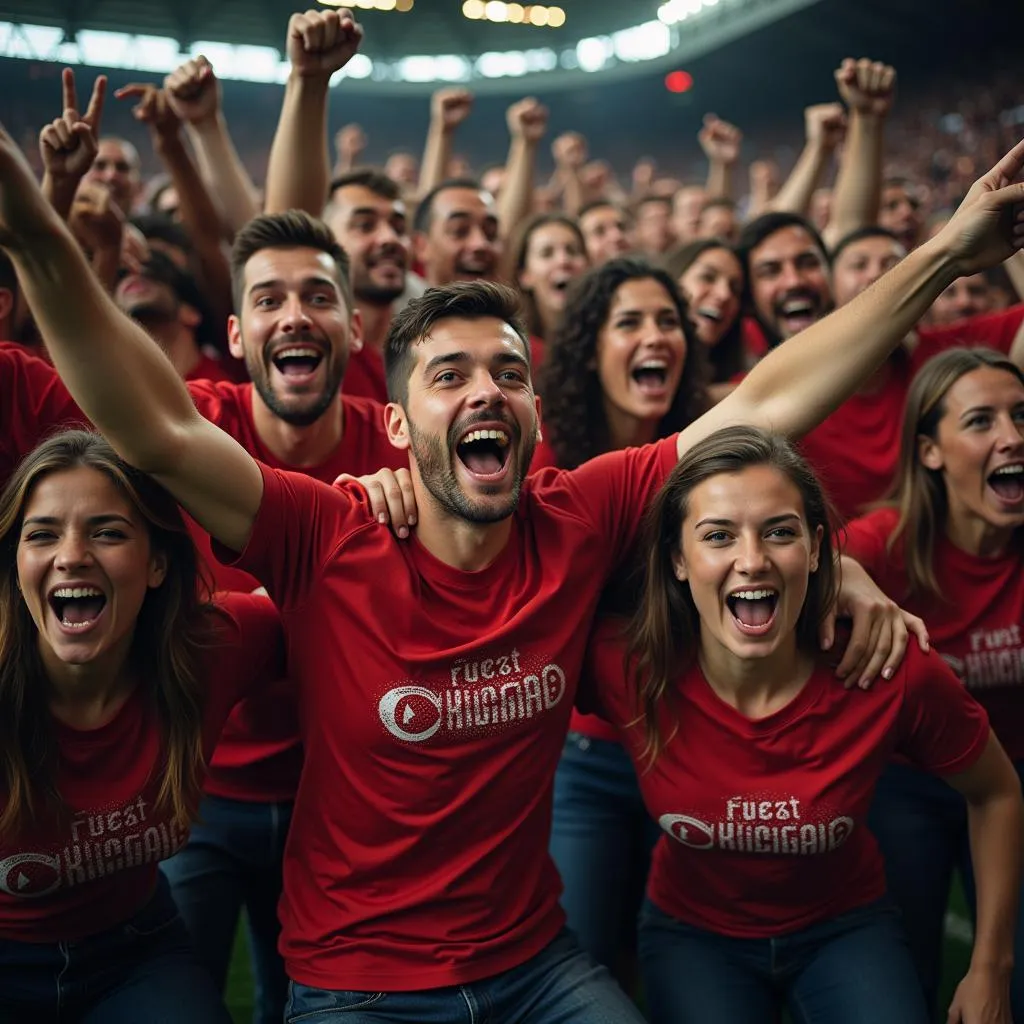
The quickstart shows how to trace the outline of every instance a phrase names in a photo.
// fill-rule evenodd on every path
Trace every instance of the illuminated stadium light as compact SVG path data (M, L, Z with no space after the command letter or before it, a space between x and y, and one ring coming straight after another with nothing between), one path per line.
M563 26L566 22L566 15L563 9L556 7L550 7L548 10L548 26L552 28L558 28Z
M609 37L591 37L580 40L576 48L576 54L579 68L586 72L597 72L605 68L614 55L614 45Z
M462 8L462 12L465 17L472 20L480 20L484 18L485 14L485 5L484 0L465 0Z
M671 33L668 26L659 21L651 21L640 25L613 33L611 39L615 55L622 62L635 62L655 59L668 53L671 49Z
M508 6L503 0L489 0L485 5L485 16L486 20L494 22L505 22L508 16L507 12Z
M525 9L520 3L509 3L507 6L507 19L510 23L517 24L521 24L525 17Z
M533 6L528 9L528 17L531 24L540 27L546 26L549 22L550 14L548 8L541 6Z
M528 24L533 26L558 28L566 24L566 14L562 8L555 6L521 4L517 2L508 3L503 0L464 0L461 13L470 20L485 20L495 23Z
M321 5L335 7L354 7L361 10L396 11L402 13L412 10L415 0L317 0Z

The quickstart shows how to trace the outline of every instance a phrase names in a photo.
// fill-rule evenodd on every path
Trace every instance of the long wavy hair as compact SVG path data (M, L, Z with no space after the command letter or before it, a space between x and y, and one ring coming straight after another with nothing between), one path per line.
M934 570L934 553L937 539L945 533L949 509L947 486L942 472L925 467L919 458L919 438L937 439L938 426L947 412L945 398L952 386L965 375L979 369L989 368L1009 373L1024 385L1024 374L1013 362L997 351L980 348L953 348L935 356L919 370L910 387L905 407L897 474L890 494L882 504L898 509L898 521L888 541L888 550L892 551L901 538L905 538L904 555L910 594L917 597L936 597L947 600L955 596L941 593Z
M544 339L544 326L532 291L520 285L520 275L525 270L530 241L537 230L551 224L557 224L565 227L574 235L580 247L580 253L586 256L586 245L577 221L563 214L557 213L541 213L521 223L513 234L505 276L519 294L526 324L530 334Z
M680 675L695 662L699 646L700 618L688 582L677 579L674 566L680 553L683 524L688 514L690 495L699 484L721 474L733 474L754 466L771 466L792 482L802 496L805 519L812 535L822 526L818 568L810 574L807 595L796 626L798 647L803 651L818 653L818 629L833 605L839 568L832 538L830 505L817 479L805 460L787 440L744 425L720 429L692 447L674 468L649 509L645 522L643 548L646 556L639 603L626 628L625 676L634 687L638 717L645 729L644 757L649 769L676 731L674 722L667 737L661 727L667 713L671 722L673 686Z
M686 427L707 409L707 366L705 349L698 341L688 318L686 304L674 280L662 269L637 258L617 258L587 272L571 286L561 327L548 348L540 374L539 392L544 396L543 425L560 468L573 468L611 449L612 443L605 409L603 389L597 368L598 335L607 323L617 290L625 283L636 280L654 280L664 288L678 313L686 341L685 359L679 386L670 408L658 426L658 437L665 437Z
M10 839L46 812L61 816L67 811L57 787L57 754L55 732L48 704L49 682L40 652L38 630L18 587L17 552L26 507L36 486L49 475L82 467L104 474L135 509L147 528L152 549L166 558L167 573L159 587L148 590L137 618L129 658L160 725L162 749L157 765L162 777L156 805L170 812L178 825L187 826L198 806L203 773L202 710L205 688L200 666L201 650L212 641L217 617L207 599L210 589L200 575L195 548L176 502L164 488L124 462L99 434L75 430L58 433L42 443L24 459L0 496L0 787L5 799L0 817L0 837Z
M710 379L712 383L727 383L747 368L742 331L742 298L733 322L715 345L709 349L704 345L710 366ZM700 256L711 250L720 249L730 253L735 257L743 275L745 270L734 247L718 239L698 239L675 249L664 257L664 267L677 284L683 275ZM743 291L747 290L744 283Z

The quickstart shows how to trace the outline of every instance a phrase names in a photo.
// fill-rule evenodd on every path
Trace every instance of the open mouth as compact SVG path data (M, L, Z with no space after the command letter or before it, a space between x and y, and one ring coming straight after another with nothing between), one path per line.
M70 630L84 630L95 623L102 613L107 603L107 598L100 589L89 586L78 586L74 587L57 587L48 594L48 602L60 624Z
M506 468L511 454L511 437L504 429L476 429L468 432L456 446L456 455L473 476L488 478L500 476Z
M706 319L710 320L715 323L720 323L722 319L722 312L709 307L699 307L696 311L697 315Z
M322 362L324 357L322 352L313 347L297 345L292 347L278 350L272 357L273 366L286 378L301 379L309 377L315 372Z
M648 394L660 395L664 393L668 382L668 363L661 359L649 359L638 364L631 370L631 376L643 393Z
M1000 500L1008 504L1016 504L1024 501L1024 464L1002 466L987 477L987 482Z
M742 632L752 635L759 635L768 631L774 622L778 600L778 592L771 587L737 591L727 596L726 601L734 620Z

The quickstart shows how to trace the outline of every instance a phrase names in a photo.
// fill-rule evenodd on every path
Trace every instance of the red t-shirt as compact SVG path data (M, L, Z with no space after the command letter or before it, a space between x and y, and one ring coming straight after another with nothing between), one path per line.
M621 624L609 619L594 633L583 678L605 714L623 730L625 743L634 760L645 805L664 831L655 849L648 884L648 897L664 912L687 924L737 938L767 938L800 930L876 900L886 890L882 857L865 823L874 787L892 752L899 749L929 771L947 776L968 769L983 752L989 733L988 719L939 657L924 655L912 644L892 681L866 690L844 688L828 665L819 666L799 694L784 708L761 720L749 720L715 694L696 665L674 684L674 719L664 715L662 736L670 737L651 769L643 757L644 726L635 722L638 713L633 685L625 680Z
M51 364L37 357L24 347L15 343L0 342L0 477L0 488L4 485L24 457L46 437L63 427L90 427L84 416L73 400Z
M380 352L368 346L350 354L342 382L342 393L372 400L383 405L389 403L384 362Z
M203 351L199 361L191 371L184 376L187 381L196 381L207 380L212 382L227 381L233 380L233 376L226 364Z
M897 465L906 395L916 367L912 360L900 352L888 360L888 377L880 390L867 394L855 394L801 440L799 446L821 482L840 516L845 520L854 517L863 506L882 498L891 486Z
M304 984L332 989L407 991L467 983L521 965L551 941L565 922L558 904L561 882L548 853L553 776L564 742L591 619L608 576L633 544L645 508L676 462L675 437L655 445L600 456L574 472L547 470L526 478L507 545L492 564L479 572L461 572L434 559L414 538L402 542L374 521L361 488L329 488L305 477L263 468L265 495L241 565L264 582L285 623L292 677L299 684L305 758L285 855L281 948L290 978Z
M902 535L890 553L886 546L898 520L897 510L885 507L847 524L844 550L862 564L886 594L926 622L934 646L987 711L994 730L1011 758L1024 759L1024 547L1019 543L999 559L981 558L960 550L943 535L936 544L934 563L940 593L948 598L909 596Z
M918 328L918 344L914 350L915 364L918 368L932 356L951 347L988 347L1007 354L1024 320L1024 302L997 313L964 319L942 327Z
M293 687L284 679L238 704L227 723L210 765L205 791L220 797L250 802L290 801L294 798L302 765L302 746ZM367 475L387 466L394 469L408 465L407 454L388 443L381 406L367 399L343 394L343 440L324 464L299 471L329 484L340 474ZM254 457L275 468L289 469L268 450L257 433L252 414L253 384L201 382L190 383L189 389L201 414L236 439ZM211 553L209 535L192 522L194 540L201 555L206 558L219 590L250 592L261 585L251 575L221 564Z
M157 878L158 862L173 855L185 842L188 834L173 823L170 813L156 807L163 761L156 712L139 687L110 722L94 730L80 731L53 720L59 756L56 784L68 812L64 821L50 813L14 839L0 840L0 938L34 943L71 941L112 928L135 914L151 896ZM224 599L225 615L216 645L207 649L204 674L209 683L203 715L203 751L208 758L232 706L244 693L283 672L283 641L277 612L267 599L235 594Z

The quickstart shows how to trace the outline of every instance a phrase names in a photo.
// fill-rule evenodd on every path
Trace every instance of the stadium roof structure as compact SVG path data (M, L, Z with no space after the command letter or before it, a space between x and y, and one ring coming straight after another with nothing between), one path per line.
M624 79L674 67L820 1L812 0L551 0L542 5L506 3L501 0L355 0L351 5L368 32L363 49L342 74L353 92L363 85L375 92L422 93L445 83L470 85L477 92L519 92L570 84L600 73L603 80ZM157 72L169 71L189 55L206 53L222 78L279 82L288 72L281 53L288 16L309 6L283 0L60 0L3 0L0 14L0 56Z

